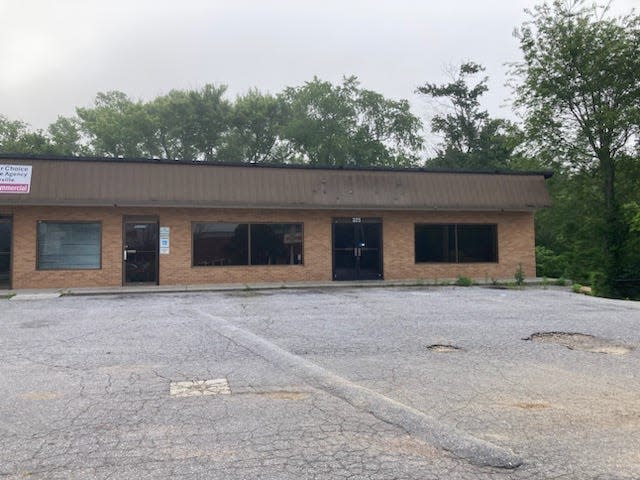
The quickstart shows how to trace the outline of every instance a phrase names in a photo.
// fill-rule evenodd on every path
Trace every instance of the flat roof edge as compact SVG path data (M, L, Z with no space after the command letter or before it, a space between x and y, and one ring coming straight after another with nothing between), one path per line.
M334 166L303 164L226 162L216 162L200 160L181 160L150 158L131 158L109 157L40 155L17 153L0 153L0 159L15 160L58 161L93 162L122 163L135 163L169 165L213 166L226 167L297 169L308 170L351 171L409 172L460 174L505 175L529 175L542 176L546 179L551 178L554 174L553 170L527 171L497 169L489 170L452 169L428 167L395 167L373 166Z
M269 205L260 205L248 204L244 205L234 204L203 204L199 205L178 203L164 204L140 202L94 203L84 202L80 203L70 202L39 202L3 203L0 199L0 207L10 207L14 208L29 207L66 207L89 208L174 208L201 209L228 209L239 210L243 209L260 210L291 210L295 211L306 210L347 211L410 211L414 212L419 211L437 212L442 211L462 211L485 212L516 211L533 211L550 207L552 204L538 205L490 207L466 206L445 207L431 206L414 206L408 207L396 206L375 206L371 205L365 206L360 205L356 206L344 205L333 206L319 205L281 205L277 204Z

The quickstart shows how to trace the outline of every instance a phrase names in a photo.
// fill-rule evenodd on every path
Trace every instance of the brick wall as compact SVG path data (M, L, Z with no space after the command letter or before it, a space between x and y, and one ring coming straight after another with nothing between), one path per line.
M535 277L535 254L533 213L529 212L403 212L383 215L384 270L386 279L422 279L431 281L456 278L461 275L480 280L503 279L514 279L515 271L521 263L526 277ZM497 224L498 236L498 263L471 263L463 264L427 263L416 264L414 246L414 223L478 223Z
M160 226L170 227L170 255L160 255L160 284L245 283L287 281L330 281L332 276L331 235L331 218L336 217L381 217L383 222L383 266L385 279L424 279L430 281L464 275L481 280L495 278L511 278L520 262L527 277L535 276L533 213L527 212L406 212L238 210L166 208L161 209L107 208L17 207L0 209L0 214L13 215L13 288L59 288L85 286L118 286L122 284L122 216L154 215L159 217ZM304 265L201 267L191 267L191 223L197 221L304 223ZM414 223L494 223L498 225L499 263L473 264L414 264ZM36 225L38 220L99 221L102 225L102 269L96 270L36 271Z

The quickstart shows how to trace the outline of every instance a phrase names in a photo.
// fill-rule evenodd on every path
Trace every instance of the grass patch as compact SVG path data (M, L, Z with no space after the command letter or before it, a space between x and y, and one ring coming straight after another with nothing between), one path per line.
M561 276L553 281L553 285L558 286L567 286L568 282L564 276Z
M468 287L473 285L473 281L471 278L464 276L458 276L458 277L455 283L456 286Z

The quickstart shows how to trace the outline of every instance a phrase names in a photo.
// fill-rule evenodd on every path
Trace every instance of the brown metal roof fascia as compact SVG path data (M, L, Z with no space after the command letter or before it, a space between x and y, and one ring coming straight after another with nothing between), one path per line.
M0 205L150 206L157 207L238 208L416 210L468 210L483 211L506 210L533 210L551 205L543 173L505 174L429 172L398 170L361 170L286 168L261 168L250 165L218 165L178 162L134 162L53 160L3 159L2 163L33 165L31 194L0 194Z
M478 170L457 169L434 167L397 167L375 166L331 166L311 164L290 164L262 162L258 163L232 162L214 162L164 159L156 158L136 158L102 157L41 155L14 153L0 153L0 161L5 159L12 160L61 161L84 162L82 163L100 162L136 164L145 163L149 164L196 165L204 167L218 167L222 166L233 167L318 170L341 171L377 171L447 173L459 173L515 175L543 175L545 179L551 178L555 172L551 170L523 171L519 170L492 169Z

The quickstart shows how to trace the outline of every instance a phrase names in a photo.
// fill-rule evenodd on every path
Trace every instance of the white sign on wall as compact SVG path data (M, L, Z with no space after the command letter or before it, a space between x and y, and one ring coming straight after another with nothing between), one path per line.
M0 165L0 193L7 193L28 194L30 191L30 187L32 171L32 166L18 165Z
M160 254L170 254L170 227L160 227L160 236L159 234L160 242Z

